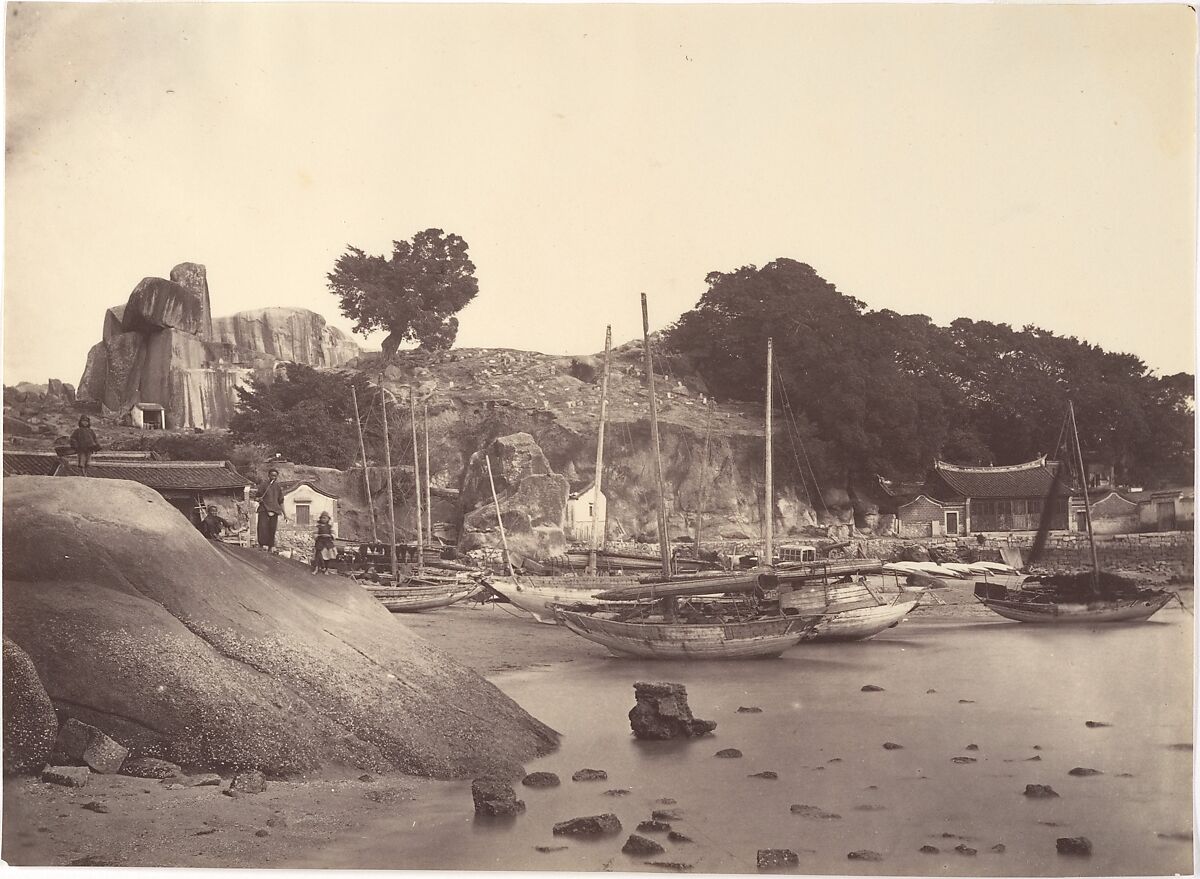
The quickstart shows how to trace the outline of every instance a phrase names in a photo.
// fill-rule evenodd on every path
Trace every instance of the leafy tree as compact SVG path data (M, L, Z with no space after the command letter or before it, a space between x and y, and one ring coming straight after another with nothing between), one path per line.
M363 334L382 329L388 333L382 344L385 355L390 358L402 342L417 341L425 350L443 350L452 346L458 331L457 314L476 296L478 289L474 265L468 257L466 240L452 233L447 236L441 229L428 229L414 235L410 241L394 241L391 257L371 255L351 245L337 260L334 271L327 275L329 289L340 298L341 312L356 322L353 331Z
M234 440L265 445L295 463L348 469L358 457L358 443L355 425L351 387L356 387L361 401L370 393L364 376L349 377L340 373L320 372L308 366L288 363L286 367L287 379L267 383L254 379L249 390L239 389L240 403L230 425Z

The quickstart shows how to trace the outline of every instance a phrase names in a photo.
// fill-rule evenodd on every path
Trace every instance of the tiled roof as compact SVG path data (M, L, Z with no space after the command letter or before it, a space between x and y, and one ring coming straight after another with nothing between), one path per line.
M1041 498L1049 495L1059 463L1041 458L1021 464L995 467L965 467L953 465L940 461L934 462L934 473L953 494L963 498ZM930 484L929 488L942 500L948 499L947 493Z
M339 499L338 495L327 490L316 481L311 479L301 479L299 480L278 480L278 484L283 494L286 495L303 485L307 485L311 487L316 491L332 499Z
M229 461L147 461L111 462L94 460L89 467L89 476L94 477L135 481L157 490L201 490L238 489L250 484L249 480L237 473ZM63 476L81 476L83 472L73 463L65 462L56 475Z
M28 475L49 476L53 474L60 462L58 455L52 452L20 451L4 451L3 456L3 476Z

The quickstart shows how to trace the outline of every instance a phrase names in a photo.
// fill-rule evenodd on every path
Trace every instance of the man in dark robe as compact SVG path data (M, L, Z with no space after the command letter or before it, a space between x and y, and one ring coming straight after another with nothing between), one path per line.
M279 484L279 472L275 469L270 469L267 482L260 486L257 493L259 501L257 512L257 536L260 547L265 551L275 551L275 540L280 516L284 515L283 494Z

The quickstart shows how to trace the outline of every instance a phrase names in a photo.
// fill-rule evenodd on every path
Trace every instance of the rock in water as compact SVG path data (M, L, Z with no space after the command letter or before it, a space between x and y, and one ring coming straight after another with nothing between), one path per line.
M669 739L679 737L691 737L705 735L716 728L716 722L694 719L688 702L686 689L683 684L667 682L635 682L634 687L636 703L628 714L634 736L640 739Z
M578 782L591 781L608 780L607 772L603 770L586 768L576 771L572 776L572 781Z
M1090 856L1092 853L1092 843L1087 837L1070 837L1058 838L1056 842L1057 853L1065 855Z
M208 541L156 491L125 480L14 476L4 479L4 633L29 654L53 703L68 715L99 729L136 753L152 753L179 765L209 768L255 768L278 777L335 764L445 778L493 774L519 778L523 762L552 750L558 736L481 678L400 625L371 595L345 578L312 578L303 566L277 556Z
M757 867L761 870L776 870L799 866L799 858L796 852L786 849L766 849L757 851Z
M58 722L52 705L32 662L25 652L8 638L3 638L3 771L5 775L20 774L36 774L47 764L57 734Z
M622 848L622 853L638 856L644 856L660 854L665 851L662 845L650 839L632 833Z
M607 835L621 832L622 826L616 815L609 813L599 815L575 818L562 822L556 823L553 828L553 835Z
M524 786L537 788L556 787L560 785L560 779L555 773L541 771L528 774L521 780Z
M1081 777L1088 777L1104 774L1101 770L1090 768L1080 767L1076 767L1069 770L1068 774L1072 776Z
M852 860L875 861L882 861L884 857L880 853L870 850L859 850L848 853L847 858Z
M54 748L55 754L65 761L86 763L95 772L103 774L114 774L120 771L122 765L128 754L128 750L98 729L70 717L59 729Z
M1060 795L1049 785L1027 784L1024 792L1024 796L1032 798L1056 798Z
M488 816L513 816L524 812L526 807L524 802L518 799L511 785L503 779L490 776L475 779L472 784L472 795L476 814Z
M714 756L718 758L733 759L741 758L743 754L739 749L733 748L727 748L716 752Z

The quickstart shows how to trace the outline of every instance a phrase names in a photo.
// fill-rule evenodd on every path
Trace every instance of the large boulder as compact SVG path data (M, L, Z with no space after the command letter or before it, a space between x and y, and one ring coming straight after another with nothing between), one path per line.
M56 738L58 724L55 712L31 659L20 647L6 637L3 641L3 766L4 775L38 773L48 761Z
M487 461L491 462L492 474L497 494L502 495L517 491L524 480L529 477L552 474L554 472L541 448L529 433L520 432L495 439L483 449L473 454L468 463L461 491L461 502L465 511L492 503L491 485L488 478Z
M141 397L142 371L147 352L146 337L139 332L126 332L113 337L104 343L106 350L106 371L102 401L104 408L112 412L123 412Z
M122 325L126 331L151 332L160 329L174 328L195 335L204 335L207 330L206 322L207 314L205 301L202 295L180 284L165 279L151 277L142 279L130 294L122 318Z
M201 311L199 335L206 339L212 338L212 321L210 295L206 275L206 266L190 262L184 262L172 268L169 277L170 281L192 291L199 299Z
M265 354L277 359L291 361L316 367L340 367L362 354L357 345L342 332L328 327L324 318L312 311L300 308L276 307L239 312L233 315L216 318L212 321L212 337L214 341L230 344L236 349Z
M84 371L80 380L76 396L78 401L85 403L101 404L104 399L108 368L106 333L105 341L96 343L88 352Z
M125 308L125 304L124 303L108 308L105 313L102 332L102 341L107 341L112 337L121 333L125 332L123 320Z
M439 777L520 776L520 762L552 750L557 736L483 679L410 632L365 591L346 579L315 578L298 562L207 541L155 491L131 482L76 478L12 477L5 480L3 532L4 570L3 613L7 635L31 656L53 703L64 714L97 727L140 756L154 756L193 769L258 769L272 775L299 773L334 764Z

